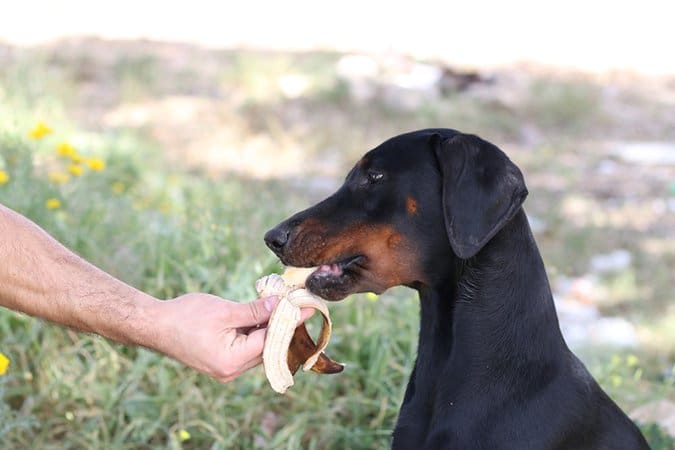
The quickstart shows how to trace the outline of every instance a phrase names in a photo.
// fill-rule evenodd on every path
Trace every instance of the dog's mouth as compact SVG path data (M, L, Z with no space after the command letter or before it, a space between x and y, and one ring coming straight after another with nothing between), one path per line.
M347 296L356 292L357 283L361 277L366 257L362 255L352 255L330 263L325 263L319 264L317 269L306 279L306 287L313 293L329 301L336 301L344 299Z

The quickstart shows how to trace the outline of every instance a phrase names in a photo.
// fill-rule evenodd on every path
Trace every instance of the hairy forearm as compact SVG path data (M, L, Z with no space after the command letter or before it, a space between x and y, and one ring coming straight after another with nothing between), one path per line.
M22 216L0 205L0 305L76 329L99 334L122 343L148 346L152 347L156 337L153 330L153 313L160 301L120 281L85 261L64 247L36 225Z

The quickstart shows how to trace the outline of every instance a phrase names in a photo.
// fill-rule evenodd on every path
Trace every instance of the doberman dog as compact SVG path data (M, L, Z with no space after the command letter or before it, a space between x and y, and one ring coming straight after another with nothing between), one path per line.
M266 233L264 240L286 266L320 266L307 280L309 290L328 300L339 300L355 292L381 292L400 284L418 290L421 306L418 352L393 434L392 449L536 449L649 449L637 427L604 392L575 355L568 348L561 334L545 268L522 206L528 192L521 172L498 147L478 137L449 129L426 129L393 137L367 153L349 173L339 190L318 204L287 219Z

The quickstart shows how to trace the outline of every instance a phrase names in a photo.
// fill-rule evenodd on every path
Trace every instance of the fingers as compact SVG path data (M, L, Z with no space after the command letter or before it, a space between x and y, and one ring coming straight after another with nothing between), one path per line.
M248 334L238 334L231 344L230 357L243 362L238 365L237 374L223 381L229 381L244 372L262 363L262 354L267 328L256 329Z
M274 296L270 297L260 298L248 303L233 303L229 312L229 322L227 326L232 328L249 327L264 324L268 321L272 312L278 301L278 297Z
M242 304L234 303L231 307L228 326L240 330L231 342L229 348L230 357L240 361L236 373L232 373L224 377L219 377L218 380L225 383L233 380L243 373L262 363L262 353L266 336L267 328L256 328L256 325L265 324L269 319L272 312L278 301L277 296L265 298L260 298L249 303ZM302 308L301 317L298 326L313 315L315 310L311 308ZM249 332L242 333L243 329Z
M262 364L263 360L262 356L259 356L255 358L246 363L242 368L242 373L247 371L261 364Z
M242 334L238 335L234 344L238 348L234 351L238 351L242 356L242 360L247 360L262 355L267 329L268 328L262 328L260 329L256 329L247 334Z
M312 308L302 308L301 311L301 317L299 323L298 321L298 325L302 324L304 322L311 317L312 317L316 310Z
M234 374L229 375L220 377L215 378L222 383L227 383L234 380L247 371L259 365L263 362L262 356L258 356L242 365L238 371Z

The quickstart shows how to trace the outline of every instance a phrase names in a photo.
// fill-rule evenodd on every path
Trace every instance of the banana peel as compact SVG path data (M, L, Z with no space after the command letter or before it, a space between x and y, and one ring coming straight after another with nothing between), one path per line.
M304 288L305 280L314 269L289 268L281 276L274 274L263 277L256 282L256 289L260 296L278 295L280 299L268 322L268 330L263 352L263 362L266 375L271 386L276 392L283 393L294 384L293 376L302 366L305 371L311 370L316 373L329 374L341 372L345 366L332 360L323 352L329 341L332 326L325 302ZM315 343L309 334L304 323L298 326L301 308L315 308L322 314L323 324L318 341Z

